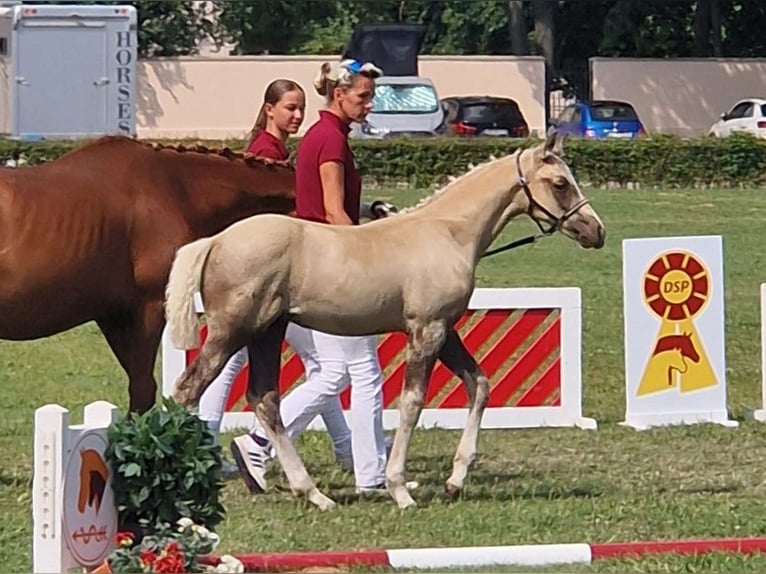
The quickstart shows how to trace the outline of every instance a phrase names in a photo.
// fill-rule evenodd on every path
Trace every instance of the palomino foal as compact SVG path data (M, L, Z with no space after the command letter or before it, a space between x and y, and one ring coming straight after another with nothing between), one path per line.
M428 381L437 358L464 382L470 401L470 411L453 461L453 472L444 485L450 494L459 493L476 451L481 420L489 395L488 380L452 326L466 309L474 288L474 272L481 256L510 220L525 213L540 225L547 224L588 248L602 248L605 236L603 224L582 193L560 154L563 140L554 134L544 144L480 165L442 189L415 209L359 226L330 226L277 215L260 215L238 222L215 236L190 243L177 252L166 291L166 311L172 342L180 349L199 345L199 325L193 302L194 292L201 291L209 333L198 357L177 380L174 399L183 405L192 407L232 354L244 344L248 348L250 373L247 400L272 441L294 495L305 496L322 510L336 504L317 489L290 440L286 437L279 411L278 381L281 346L288 321L329 333L352 336L404 331L408 337L405 383L399 401L400 419L386 471L388 492L400 507L415 505L405 485L405 463L408 446L422 409Z

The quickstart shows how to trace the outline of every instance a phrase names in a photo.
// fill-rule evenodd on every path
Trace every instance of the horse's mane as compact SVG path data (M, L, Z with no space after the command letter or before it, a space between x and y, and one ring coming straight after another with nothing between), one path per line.
M93 147L120 144L129 142L134 145L158 151L173 151L180 154L191 153L220 157L233 161L241 162L251 167L269 166L284 167L294 171L293 166L289 162L256 156L246 152L235 151L228 147L212 148L199 143L189 145L179 144L167 144L134 138L122 135L106 135L70 152L81 152Z
M415 205L399 210L398 214L404 214L416 211L429 204L442 195L449 189L462 182L465 178L479 169L484 167L498 160L495 156L490 155L487 161L476 165L468 163L468 170L459 176L447 176L446 181L437 186L434 192L430 195L423 198Z

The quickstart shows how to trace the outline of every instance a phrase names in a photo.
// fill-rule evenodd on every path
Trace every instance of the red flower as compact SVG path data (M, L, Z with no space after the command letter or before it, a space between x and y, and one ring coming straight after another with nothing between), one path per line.
M140 554L140 558L142 563L146 565L152 565L157 559L156 554L151 550L143 550Z
M168 554L162 556L154 562L154 571L158 573L168 573L170 574L185 573L185 567L183 557L179 554Z
M165 550L168 554L176 554L180 551L180 547L178 541L173 541L169 542L166 547Z
M134 536L132 532L127 531L123 532L118 532L116 535L116 545L126 547L132 545L134 541Z

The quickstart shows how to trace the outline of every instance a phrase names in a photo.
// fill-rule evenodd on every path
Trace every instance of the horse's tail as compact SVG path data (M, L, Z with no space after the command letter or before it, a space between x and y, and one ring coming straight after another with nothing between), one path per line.
M170 337L173 345L180 349L190 349L199 346L199 322L194 303L194 294L201 288L201 277L203 268L212 245L213 238L206 237L182 246L177 252L171 268L165 294L166 298L165 308Z

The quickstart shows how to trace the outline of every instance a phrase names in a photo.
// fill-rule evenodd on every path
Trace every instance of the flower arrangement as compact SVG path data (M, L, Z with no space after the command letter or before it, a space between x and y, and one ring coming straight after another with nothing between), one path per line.
M200 555L208 554L218 546L220 540L218 535L188 518L184 517L177 521L175 528L166 523L160 523L137 544L134 533L127 531L119 532L116 537L117 548L108 556L107 563L111 573L195 573L199 572L240 573L244 570L241 562L232 556L224 555L216 567L200 565L198 561Z
M222 461L221 448L207 425L193 412L176 403L170 397L165 397L143 414L127 416L109 426L108 434L109 444L104 455L113 470L111 483L119 515L119 530L137 530L141 524L148 525L150 533L157 522L173 523L184 516L213 530L223 519L226 511L221 501L223 483L220 477Z

